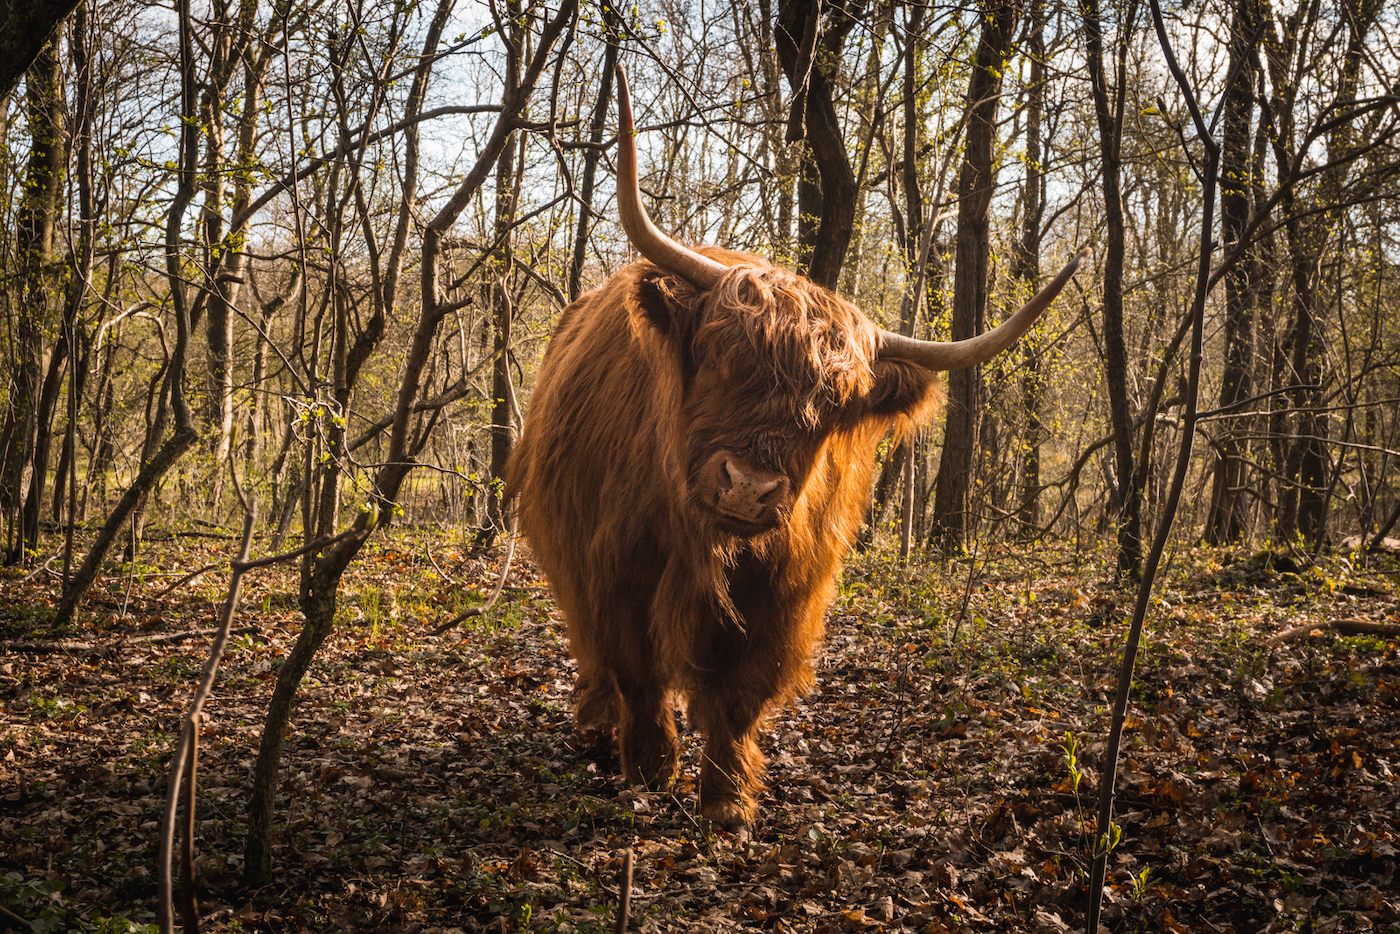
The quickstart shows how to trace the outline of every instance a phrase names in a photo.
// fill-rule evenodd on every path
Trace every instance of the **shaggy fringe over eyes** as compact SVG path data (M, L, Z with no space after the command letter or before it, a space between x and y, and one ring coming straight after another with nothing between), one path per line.
M699 357L715 362L737 393L793 401L798 420L815 428L823 413L871 391L873 378L869 361L874 357L875 337L871 326L856 308L842 299L782 269L769 266L736 265L730 268L707 298L703 322L696 334L695 347ZM754 366L755 360L762 360L766 365Z

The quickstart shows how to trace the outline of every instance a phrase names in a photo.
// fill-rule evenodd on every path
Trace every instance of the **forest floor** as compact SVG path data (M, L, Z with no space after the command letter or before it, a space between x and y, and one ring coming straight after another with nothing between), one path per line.
M445 536L398 531L370 546L346 577L338 625L303 686L283 761L273 884L251 892L241 885L246 794L273 680L301 625L291 570L259 570L246 578L238 634L225 655L201 749L196 861L204 931L496 932L613 930L623 852L635 851L631 931L938 932L1083 930L1097 780L1132 591L1109 583L1104 561L1041 548L903 568L886 553L858 557L845 572L812 691L771 718L760 740L771 765L758 823L749 834L707 832L694 811L698 736L684 734L684 777L666 794L624 785L614 755L575 736L569 708L573 669L557 612L529 559L518 561L495 614L437 637L430 631L491 589L498 561L469 560ZM1134 685L1115 814L1122 836L1111 856L1104 922L1111 931L1400 931L1400 639L1319 631L1274 646L1269 638L1302 625L1355 618L1392 623L1400 612L1396 559L1327 557L1316 567L1200 549L1174 554L1159 584ZM178 722L192 696L209 637L162 643L148 637L212 626L227 583L223 570L163 593L182 573L231 557L233 541L181 537L147 542L137 562L110 571L73 629L52 629L53 576L6 571L0 582L0 904L46 931L138 931L154 920L156 831Z

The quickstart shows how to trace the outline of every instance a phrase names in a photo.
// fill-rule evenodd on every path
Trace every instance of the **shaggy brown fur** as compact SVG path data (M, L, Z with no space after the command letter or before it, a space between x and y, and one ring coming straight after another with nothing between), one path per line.
M751 821L764 763L754 737L764 711L811 684L811 657L841 562L854 540L867 502L877 445L891 428L902 432L934 409L936 378L915 365L875 359L876 328L857 308L816 285L746 254L706 248L702 252L732 266L715 289L705 294L648 262L635 263L565 309L544 360L521 440L507 468L508 485L524 531L558 598L578 668L575 696L579 727L616 728L624 772L653 786L670 781L676 771L677 741L670 696L685 696L691 718L707 737L700 777L700 811L714 822L731 827ZM727 486L725 463L763 477L782 477L764 527L749 527L715 510L716 491Z

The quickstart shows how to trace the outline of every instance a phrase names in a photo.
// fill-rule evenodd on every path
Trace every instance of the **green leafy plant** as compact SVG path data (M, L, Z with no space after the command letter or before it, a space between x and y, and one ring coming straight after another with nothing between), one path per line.
M62 893L67 885L60 879L26 879L21 872L11 871L0 877L0 898L22 916L28 916L30 930L38 934L52 934L56 932L78 932L82 934L156 934L158 925L131 920L125 915L83 917L62 905Z

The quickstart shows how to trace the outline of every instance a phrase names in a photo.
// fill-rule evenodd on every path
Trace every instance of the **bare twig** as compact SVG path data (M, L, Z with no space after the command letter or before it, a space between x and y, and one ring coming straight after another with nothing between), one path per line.
M433 567L442 579L450 585L454 586L460 583L460 580L449 574L440 567L433 556L431 546L425 546L425 553Z
M974 550L970 557L967 578L963 594L956 614L953 632L950 638L950 643L956 647L963 622L966 618L970 602L971 591L977 578L978 564L978 553L981 540L974 536Z
M506 552L495 588L485 603L467 610L433 630L431 634L435 636L441 635L467 620L484 615L496 605L503 591L511 566L518 538L512 519L512 529L508 538Z
M27 582L42 573L48 571L49 567L60 555L56 554L21 579L21 583Z
M1236 412L1264 399L1306 391L1323 389L1323 385L1315 384L1294 384L1255 395L1221 407L1203 412L1198 415L1198 421L1216 418Z
M239 556L232 564L229 586L218 629L209 652L195 697L191 703L171 766L168 783L166 807L161 822L158 874L159 878L158 917L162 934L173 934L171 863L174 844L176 814L182 785L188 772L185 830L182 851L182 918L186 932L198 931L198 921L193 902L193 820L198 732L203 719L202 707L211 695L219 664L226 648L241 589L241 581L248 568L257 564L248 561L256 515L255 508L246 512Z
M1112 822L1115 777L1136 658L1155 579L1167 541L1173 526L1190 464L1197 421L1205 305L1211 282L1212 232L1220 150L1202 116L1186 77L1176 60L1166 30L1158 0L1149 0L1152 18L1166 62L1188 104L1204 153L1201 176L1203 183L1202 227L1195 288L1190 313L1191 341L1181 440L1173 478L1152 545L1143 565L1132 621L1124 645L1109 736L1103 760L1095 841L1088 890L1086 931L1098 932L1108 855L1116 839Z
M184 575L164 589L158 593L154 595L153 599L158 599L163 597L190 581L210 571L218 568L219 564L210 564Z
M0 905L0 918L12 925L16 926L21 930L33 930L31 922Z
M353 528L334 536L321 537L295 550L256 560L236 560L232 565L235 570L246 571L270 566L289 561L309 553L321 550L338 543L354 537L367 535L367 532Z

